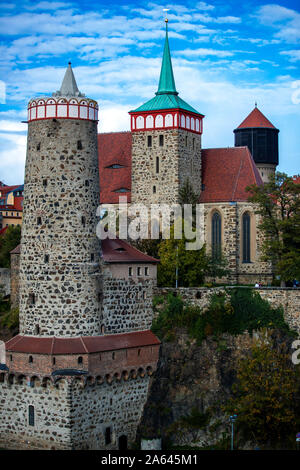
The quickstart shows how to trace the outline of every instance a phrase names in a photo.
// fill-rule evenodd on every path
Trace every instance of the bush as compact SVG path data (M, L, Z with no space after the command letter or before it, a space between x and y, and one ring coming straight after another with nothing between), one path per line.
M218 337L224 333L235 335L241 334L246 331L250 333L261 328L278 329L293 336L297 336L297 333L291 331L284 319L283 308L274 308L265 300L260 297L259 293L251 289L241 289L235 288L223 293L216 293L211 296L208 308L203 312L199 307L191 305L185 305L180 297L175 297L171 294L168 295L166 303L153 323L152 331L162 339L168 336L169 340L176 337L174 331L176 327L185 327L192 338L196 339L199 345L206 337L213 335Z
M20 309L16 308L9 311L3 315L0 319L0 325L1 327L5 327L11 330L13 330L18 329L19 325L19 310Z

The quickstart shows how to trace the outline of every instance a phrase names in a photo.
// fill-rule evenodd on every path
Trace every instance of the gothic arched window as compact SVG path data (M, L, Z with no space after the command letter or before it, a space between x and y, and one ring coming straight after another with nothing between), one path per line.
M216 259L216 258L220 258L221 254L221 217L219 213L215 211L212 217L212 257Z
M242 220L242 255L243 263L249 263L251 262L250 251L250 221L250 216L249 212L245 212L243 215Z

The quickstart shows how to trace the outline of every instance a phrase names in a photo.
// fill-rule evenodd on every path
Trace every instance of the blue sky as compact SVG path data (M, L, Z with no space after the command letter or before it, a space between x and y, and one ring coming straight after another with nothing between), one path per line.
M99 132L129 130L128 112L152 97L157 88L164 40L163 8L169 8L169 35L176 85L181 97L206 116L204 122L203 147L225 147L233 145L233 131L253 108L256 100L260 109L280 131L280 170L292 175L300 173L300 73L300 7L298 1L257 1L219 0L211 2L177 1L172 3L121 1L60 1L0 0L0 179L9 185L23 183L26 146L26 125L20 122L26 119L27 102L32 97L51 93L59 89L67 63L71 60L79 89L88 96L97 100L100 107Z

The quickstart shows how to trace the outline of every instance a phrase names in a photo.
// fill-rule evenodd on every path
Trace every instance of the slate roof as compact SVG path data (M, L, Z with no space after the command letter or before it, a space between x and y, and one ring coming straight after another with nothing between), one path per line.
M276 129L275 127L264 115L256 106L251 112L238 127L237 129L248 128L269 128Z
M93 336L85 337L85 336L70 338L42 337L38 337L18 335L6 342L6 351L36 354L52 354L56 355L63 354L80 354L101 352L146 346L157 345L161 343L150 330L136 332L99 336Z

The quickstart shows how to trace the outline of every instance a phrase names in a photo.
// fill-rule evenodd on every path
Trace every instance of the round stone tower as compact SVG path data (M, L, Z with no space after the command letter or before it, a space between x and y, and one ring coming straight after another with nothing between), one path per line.
M97 142L97 130L98 108L97 103L79 92L70 62L61 87L62 88L50 97L41 97L30 100L28 107L28 137L25 173L24 212L22 229L20 273L20 334L44 337L48 336L65 337L99 335L101 328L100 310L99 273L100 243L96 236L96 210L99 204L99 184Z
M278 136L279 132L257 107L255 103L255 108L238 127L238 128L234 130L235 138L235 146L248 146L258 169L264 182L268 182L270 174L275 174L276 168L278 164Z

